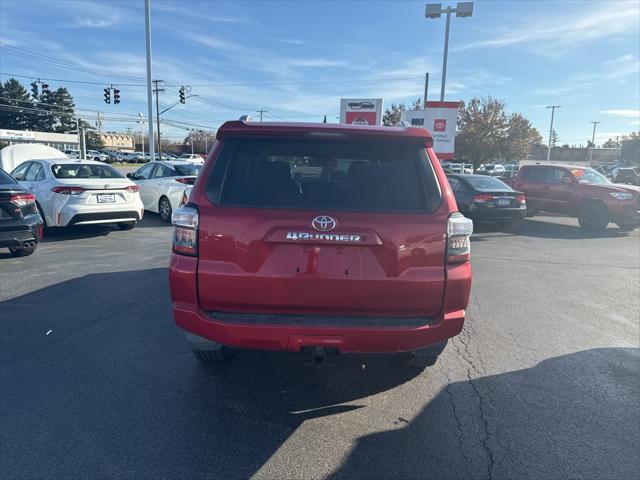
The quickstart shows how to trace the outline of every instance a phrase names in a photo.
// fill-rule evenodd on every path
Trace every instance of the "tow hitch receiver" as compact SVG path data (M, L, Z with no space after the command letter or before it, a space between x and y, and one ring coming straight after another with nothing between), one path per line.
M301 352L306 356L305 365L316 366L320 367L325 366L336 366L336 356L338 352L338 348L326 347L315 347L302 347Z

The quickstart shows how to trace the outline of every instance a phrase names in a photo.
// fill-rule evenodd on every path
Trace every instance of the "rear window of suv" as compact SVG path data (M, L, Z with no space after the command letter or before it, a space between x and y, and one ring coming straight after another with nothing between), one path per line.
M440 203L442 195L424 147L410 144L336 140L316 141L285 139L251 139L227 139L221 156L216 163L208 190L209 198L217 204L243 207L396 212L432 212Z

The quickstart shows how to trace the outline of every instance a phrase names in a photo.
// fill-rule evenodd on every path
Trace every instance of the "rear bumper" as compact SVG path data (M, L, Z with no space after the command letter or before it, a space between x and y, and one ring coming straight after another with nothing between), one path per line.
M0 248L11 247L19 247L27 243L39 243L42 221L39 215L30 215L20 220L6 220L0 221Z
M314 346L336 348L341 352L388 353L415 350L454 337L462 331L471 285L471 267L469 263L447 267L445 292L442 313L435 317L424 318L417 324L415 318L387 318L382 322L377 318L360 317L362 321L354 321L354 317L327 316L317 317L309 316L273 315L219 314L202 310L198 304L195 277L197 259L174 254L171 259L170 279L174 318L178 326L188 332L224 345L241 348L298 352L301 348ZM256 321L264 317L268 323ZM394 320L398 322L401 326L394 325Z
M471 219L480 221L485 220L516 220L525 218L526 212L526 207L522 208L481 208L463 212L463 215Z
M276 350L297 352L304 347L324 347L337 348L341 353L354 352L369 352L374 353L408 351L434 344L455 336L462 330L465 316L465 310L450 312L439 318L434 323L414 328L372 327L303 326L266 324L243 324L222 322L193 305L173 303L173 312L177 325L186 331L230 347L266 350Z

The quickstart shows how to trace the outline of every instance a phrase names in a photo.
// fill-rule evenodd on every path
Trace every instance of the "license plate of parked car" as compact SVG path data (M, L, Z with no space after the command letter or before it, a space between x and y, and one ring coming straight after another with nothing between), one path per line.
M100 203L115 203L115 195L113 194L98 194L97 197L97 202Z
M498 199L497 203L499 207L507 207L511 204L510 203L509 199Z

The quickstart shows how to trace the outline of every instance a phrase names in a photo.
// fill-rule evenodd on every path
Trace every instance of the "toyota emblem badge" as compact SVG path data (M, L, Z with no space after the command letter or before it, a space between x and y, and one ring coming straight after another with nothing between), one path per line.
M337 220L331 216L321 215L317 216L312 220L311 225L315 230L322 232L326 232L334 230L337 226Z

